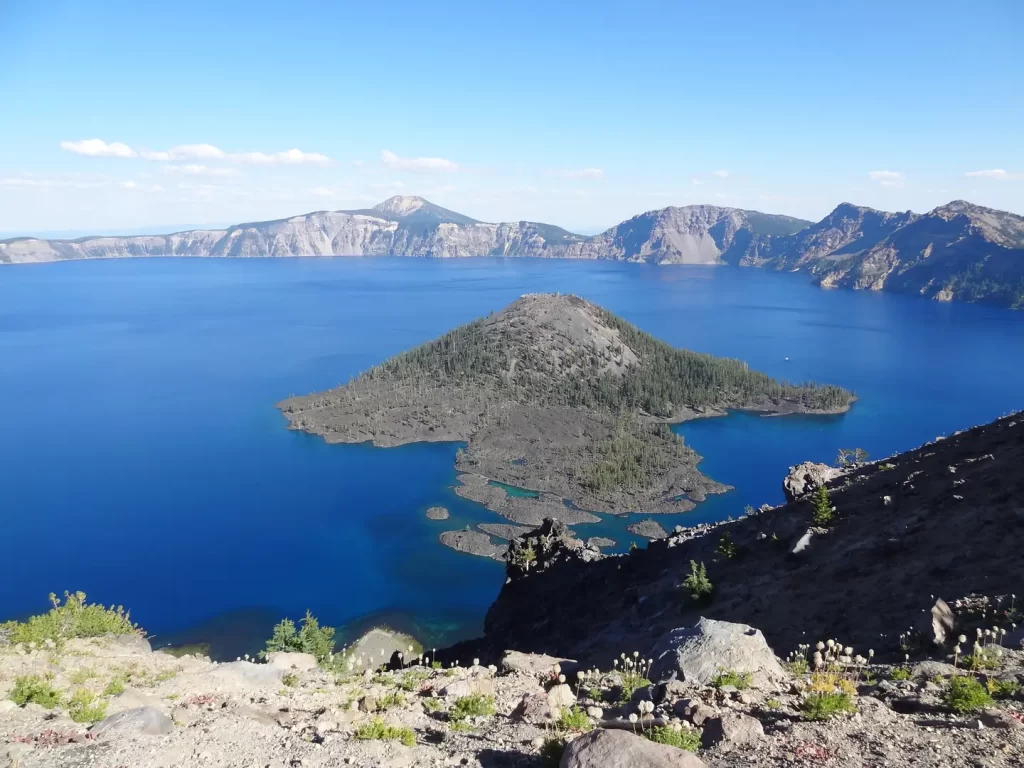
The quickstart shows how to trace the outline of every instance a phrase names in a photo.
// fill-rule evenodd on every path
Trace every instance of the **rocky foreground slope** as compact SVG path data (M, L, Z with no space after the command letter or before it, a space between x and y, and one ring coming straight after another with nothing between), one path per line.
M623 647L646 648L672 628L693 623L702 616L757 626L776 650L785 653L814 638L837 636L859 648L869 647L890 658L903 656L901 634L916 631L931 620L927 612L939 596L951 604L976 594L1003 597L1024 605L1024 472L1024 418L1017 414L930 443L910 452L842 472L819 466L798 468L788 485L790 495L826 477L834 519L816 523L813 495L721 525L681 530L630 555L581 558L585 548L556 521L512 546L508 581L486 617L486 635L498 646L560 654L605 664ZM709 600L693 600L685 585L693 563L703 564L714 592ZM524 545L534 549L529 568L518 566Z
M133 635L73 640L56 647L0 646L0 768L91 768L152 767L325 768L344 765L386 768L514 768L730 768L741 766L830 766L846 768L972 766L999 768L1020 765L1024 757L1023 653L1002 640L986 642L986 668L970 671L962 655L956 662L939 648L898 666L874 663L862 648L809 651L782 664L755 628L702 619L695 627L678 629L658 640L647 658L626 650L604 671L550 656L508 652L498 665L483 667L475 659L436 665L431 659L394 660L388 665L356 655L327 669L306 653L272 653L264 664L241 660L220 665L200 656L177 657L150 650L145 640ZM986 623L1007 623L1017 615L991 613Z
M705 205L670 207L643 213L590 238L550 225L532 222L485 223L417 198L397 196L367 210L316 212L275 221L241 224L222 230L193 230L166 235L49 240L22 238L0 241L0 263L27 263L70 259L160 256L275 257L294 256L403 256L444 258L482 256L603 259L664 264L736 264L810 273L820 285L916 294L939 300L977 301L1012 307L1024 307L1024 217L956 200L924 214L884 212L844 203L818 223L753 211Z

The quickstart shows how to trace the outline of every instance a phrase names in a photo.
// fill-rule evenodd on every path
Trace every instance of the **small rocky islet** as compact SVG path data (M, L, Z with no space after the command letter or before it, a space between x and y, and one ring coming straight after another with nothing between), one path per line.
M671 423L723 414L730 408L770 414L845 412L855 398L840 386L780 383L741 362L673 348L591 302L573 295L529 294L496 313L463 326L366 371L343 387L278 403L291 428L320 435L329 442L367 442L386 447L421 441L463 442L456 459L457 495L479 502L516 525L537 527L548 517L572 524L601 522L596 512L616 514L688 511L708 495L729 490L696 469L701 457L668 428ZM448 536L445 543L491 556L490 550L476 536Z
M449 511L444 506L432 506L426 510L425 515L427 519L435 521L440 521L448 519L450 515Z

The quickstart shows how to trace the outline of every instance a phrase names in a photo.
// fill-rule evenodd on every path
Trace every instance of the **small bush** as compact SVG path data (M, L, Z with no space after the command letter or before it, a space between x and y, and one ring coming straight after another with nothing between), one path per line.
M103 691L103 695L108 696L115 696L124 692L125 688L125 678L119 675L111 679Z
M450 711L449 716L453 721L463 721L470 717L495 715L494 697L476 693L458 698Z
M691 599L698 602L707 600L711 595L713 591L713 586L707 576L706 568L703 562L698 565L694 560L690 561L691 572L683 582L683 587L689 592Z
M299 682L299 677L296 673L292 672L287 672L283 674L281 680L282 684L288 687L296 687Z
M727 559L735 559L739 554L739 547L732 541L730 533L726 532L721 537L715 552Z
M403 690L407 692L414 692L419 690L422 685L430 676L428 672L424 670L410 670L403 678L398 681L398 686Z
M955 677L950 680L946 689L943 694L943 700L947 707L955 712L962 713L973 712L993 704L993 700L978 680L973 677Z
M69 673L68 678L71 683L75 685L81 685L89 680L98 676L97 672L89 668L80 668Z
M49 599L53 607L47 613L30 617L27 622L7 622L0 625L0 633L5 634L10 643L31 643L42 645L49 641L59 646L71 639L97 637L108 635L145 634L140 628L131 622L129 613L121 606L108 608L97 604L86 604L86 593L78 591L74 593L64 592L64 603L54 594L50 594Z
M60 701L60 694L48 681L35 675L16 677L15 685L8 697L19 706L23 706L28 703L35 703L47 709L53 709Z
M740 673L733 670L724 670L712 680L712 686L716 688L721 688L725 686L732 686L740 690L748 689L752 683L752 674L748 672L746 673Z
M833 523L835 514L828 489L823 485L818 487L814 493L813 502L813 511L812 518L814 525L821 527L827 527Z
M375 718L372 722L359 727L353 735L356 740L398 741L407 746L414 746L416 742L415 734L412 729L405 727L399 727L386 725L381 718Z
M95 723L105 718L107 705L105 701L96 702L96 695L84 689L77 689L65 703L69 715L73 721L80 723Z
M893 667L890 673L890 679L897 682L910 680L912 676L912 672L909 668L901 666Z
M778 710L782 708L782 702L776 699L768 699L764 701L762 706L766 709L771 710Z
M630 671L622 674L621 690L619 698L620 703L624 703L630 701L637 690L650 686L651 682L638 672Z
M443 703L437 698L428 697L423 699L422 704L425 712L429 713L440 712L443 708Z
M986 683L986 687L989 694L996 699L1006 699L1014 697L1020 692L1021 688L1020 684L1012 680L1002 680L994 678L989 678Z
M994 670L1000 668L1001 664L1001 660L995 650L990 648L984 648L973 654L968 654L963 657L962 662L966 668L973 671L982 670Z
M274 627L272 639L268 640L263 655L272 652L295 652L312 654L321 665L326 662L335 649L335 629L331 627L321 627L316 618L308 610L305 616L300 622L301 628L297 629L294 622L286 618Z
M698 730L686 728L676 730L670 727L660 726L645 731L643 735L650 740L657 743L664 744L695 753L699 749L701 742L701 735Z
M558 726L561 730L575 732L589 732L593 727L590 719L586 713L576 705L570 708L562 710L559 717Z
M403 705L405 701L404 696L396 691L383 696L377 700L377 707L385 711L389 709Z
M852 696L847 693L815 693L803 701L800 708L803 719L811 721L824 721L842 713L856 712L856 706Z
M809 661L805 658L798 658L786 663L783 666L792 674L798 676L806 674L809 672Z

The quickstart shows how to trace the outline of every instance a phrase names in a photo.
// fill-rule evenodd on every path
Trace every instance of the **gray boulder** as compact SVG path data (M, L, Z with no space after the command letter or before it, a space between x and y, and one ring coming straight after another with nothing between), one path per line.
M654 663L651 674L654 681L663 682L674 679L701 686L709 685L720 672L728 670L743 674L750 673L753 687L766 687L789 678L760 631L747 625L707 619L703 617L694 627L673 629L659 640L653 651Z
M270 668L279 670L283 672L291 670L306 671L315 669L319 666L316 659L312 654L293 652L272 652L267 655L267 661Z
M237 661L218 665L210 672L208 676L225 685L244 689L276 686L280 685L283 669L266 664L257 664L246 661Z
M696 755L678 748L657 743L623 730L611 729L598 729L576 739L568 745L559 764L560 768L704 768L704 764Z
M517 706L512 713L513 720L538 725L546 725L550 720L550 709L547 695L542 691L531 693L525 693Z
M918 622L917 628L923 636L935 645L941 647L951 646L956 638L956 617L949 605L941 598L937 598L931 610L923 614Z
M783 482L783 490L787 500L792 502L814 491L819 487L842 475L843 470L824 464L809 462L804 462L789 469L788 473Z
M518 674L535 677L541 679L550 679L554 676L554 669L557 664L561 674L571 675L579 669L579 664L574 660L565 659L542 654L532 654L515 651L507 651L501 663L501 673L506 674Z
M729 747L755 744L764 739L765 735L762 724L755 718L745 714L730 711L709 720L704 725L701 743L701 747L705 749L717 746Z
M90 733L97 737L105 739L130 739L142 735L161 735L171 733L174 727L173 723L169 717L159 710L153 707L142 707L135 709L127 710L111 716L98 723L90 729Z
M106 711L108 716L130 710L150 707L166 712L167 704L163 699L142 692L132 688L127 688L121 693L110 699Z

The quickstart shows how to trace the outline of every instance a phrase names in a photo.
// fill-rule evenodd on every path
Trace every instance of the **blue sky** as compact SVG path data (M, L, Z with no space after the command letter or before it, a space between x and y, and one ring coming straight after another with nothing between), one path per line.
M275 218L312 210L366 207L393 194L417 194L483 220L534 219L592 232L647 209L704 202L819 218L843 200L881 208L925 210L958 197L1024 214L1024 4L1020 0L843 2L550 2L259 2L97 2L0 0L0 232L129 231Z

